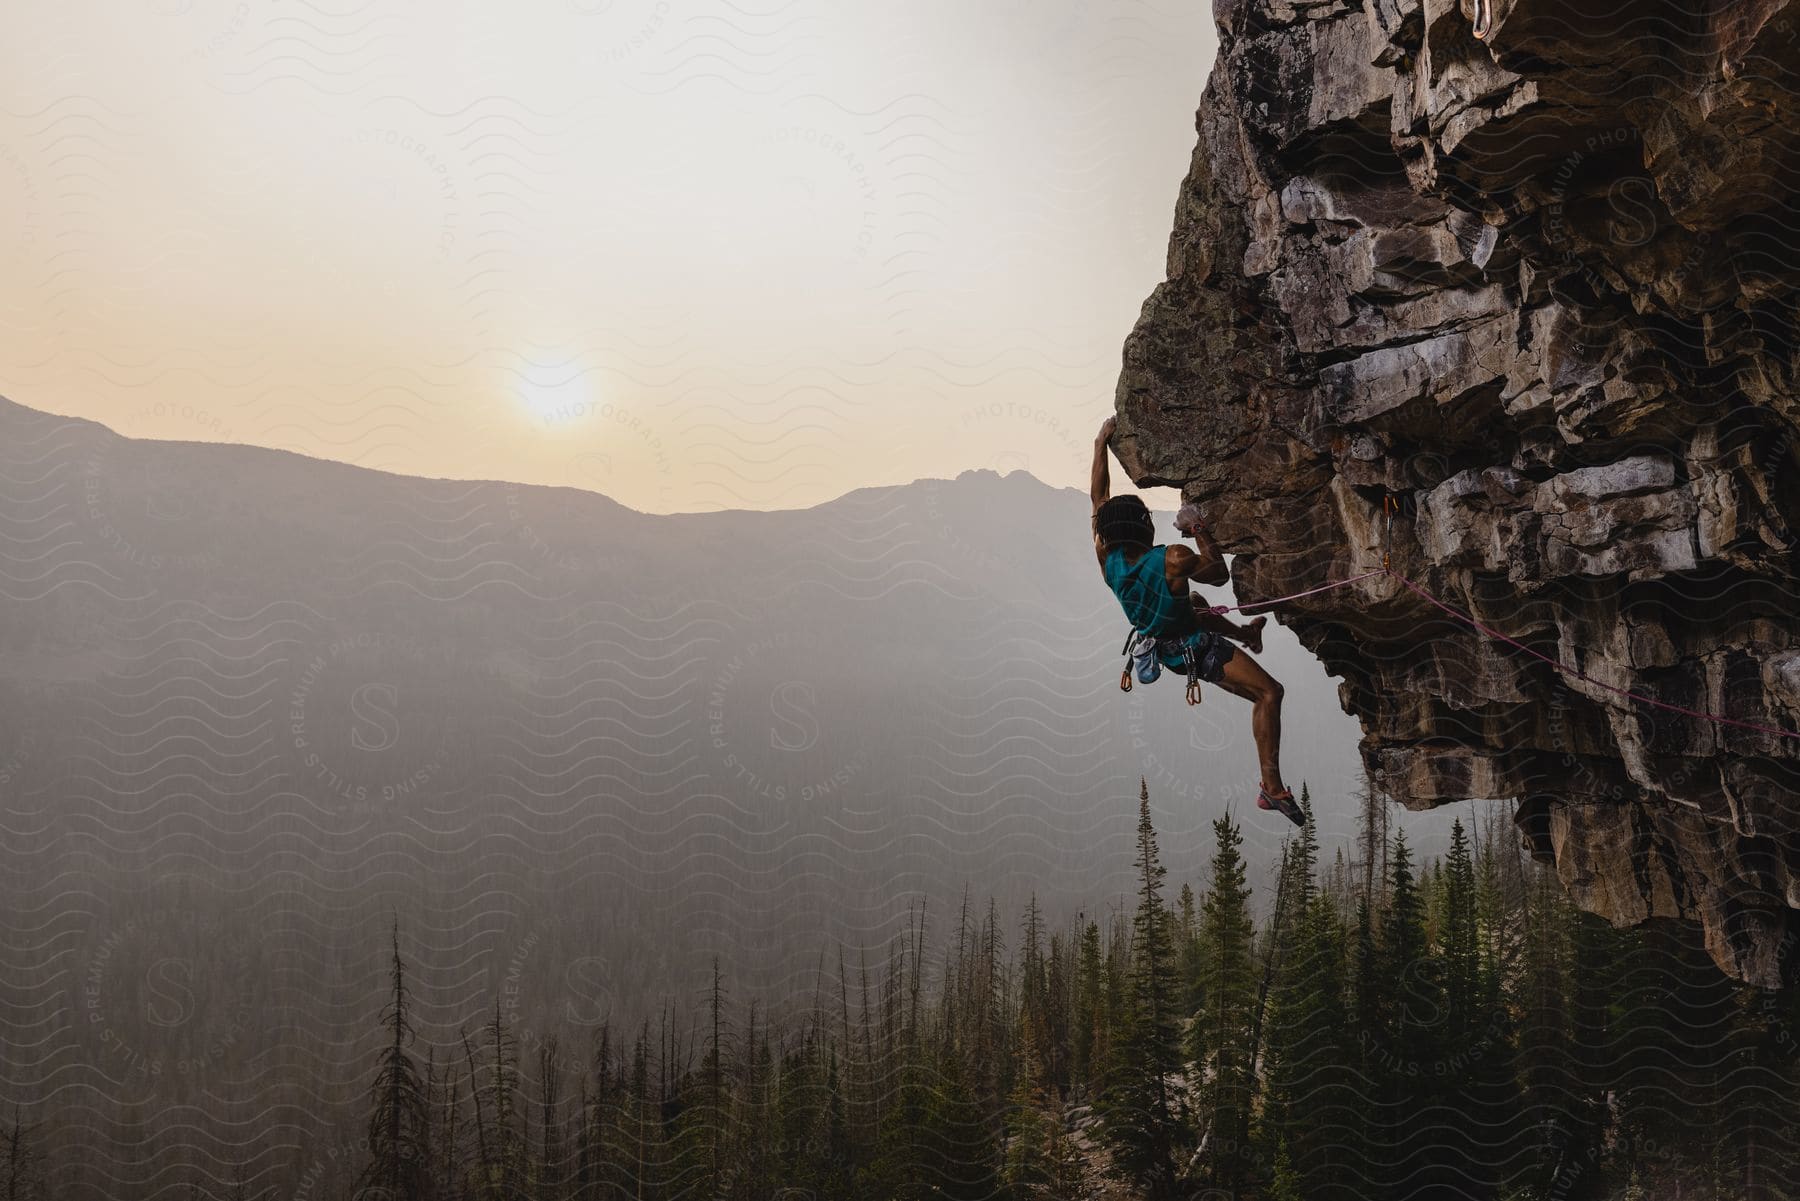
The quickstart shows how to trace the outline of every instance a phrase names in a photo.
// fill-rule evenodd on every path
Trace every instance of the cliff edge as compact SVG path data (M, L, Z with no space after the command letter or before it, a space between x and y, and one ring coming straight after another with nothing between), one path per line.
M1723 970L1762 985L1787 976L1800 892L1800 741L1629 701L1607 687L1758 725L1800 730L1800 507L1797 282L1800 244L1800 12L1782 0L1687 5L1656 0L1464 0L1217 0L1221 48L1197 116L1199 140L1177 206L1166 272L1125 345L1114 447L1137 482L1172 484L1205 506L1247 602L1391 567L1496 631L1586 675L1566 674L1455 619L1386 575L1284 606L1278 614L1342 681L1339 699L1362 722L1364 763L1379 790L1413 808L1479 797L1517 797L1520 831L1582 906L1624 925L1658 915L1699 921Z

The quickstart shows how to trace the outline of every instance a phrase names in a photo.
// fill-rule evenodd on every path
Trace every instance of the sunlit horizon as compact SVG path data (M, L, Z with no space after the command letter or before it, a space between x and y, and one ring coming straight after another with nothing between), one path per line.
M646 0L550 0L443 15L410 3L366 3L351 9L173 0L118 13L74 5L19 13L0 105L0 178L15 215L0 240L0 394L33 408L96 420L130 437L251 443L422 477L504 480L586 488L646 512L803 508L866 486L1018 468L1059 487L1084 483L1093 428L1110 408L1121 342L1162 271L1168 228L1194 141L1192 117L1215 47L1210 15L1133 3L995 2L847 12L810 0L753 8Z

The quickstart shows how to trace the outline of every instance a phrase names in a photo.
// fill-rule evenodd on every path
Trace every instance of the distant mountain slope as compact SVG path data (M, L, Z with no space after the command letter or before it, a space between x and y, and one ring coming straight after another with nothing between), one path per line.
M810 996L822 951L839 941L879 953L920 896L938 932L963 888L1013 909L1034 891L1058 918L1128 892L1137 775L1148 775L1175 881L1199 878L1209 820L1254 785L1245 706L1215 690L1195 713L1172 684L1117 692L1122 621L1094 570L1082 494L992 472L857 492L809 511L654 517L577 490L405 478L239 445L132 442L97 426L0 402L0 784L8 1094L77 1108L89 1127L145 1120L203 1096L261 1113L302 1146L360 1092L383 985L385 928L396 916L414 969L423 1035L440 1044L500 999L527 1028L578 1031L693 991L719 953L740 995ZM1326 807L1343 808L1355 731L1326 687L1290 691L1291 776L1310 775ZM1270 854L1283 831L1265 815L1245 814L1252 846ZM182 1137L226 1156L231 1131L195 1128ZM1318 672L1289 642L1287 673Z

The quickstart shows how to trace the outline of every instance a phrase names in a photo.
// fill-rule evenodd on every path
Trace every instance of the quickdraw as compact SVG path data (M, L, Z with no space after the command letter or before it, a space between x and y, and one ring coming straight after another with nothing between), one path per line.
M1132 691L1134 675L1137 682L1147 684L1152 683L1161 676L1162 667L1159 657L1160 644L1156 639L1134 629L1129 632L1122 652L1126 658L1120 681L1121 691L1128 692Z
M1382 572L1391 572L1390 555L1391 551L1393 518L1398 506L1392 494L1385 494L1384 499L1385 529L1383 543Z
M1201 704L1200 653L1186 638L1172 639L1156 639L1132 629L1128 634L1122 652L1126 658L1119 682L1120 691L1128 693L1134 690L1134 679L1147 684L1155 681L1161 674L1161 654L1166 650L1172 654L1179 647L1186 673L1185 699L1189 705Z

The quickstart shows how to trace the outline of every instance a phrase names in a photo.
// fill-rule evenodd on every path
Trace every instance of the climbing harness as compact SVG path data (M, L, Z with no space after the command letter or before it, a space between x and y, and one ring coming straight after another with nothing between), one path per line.
M1171 659L1180 657L1186 676L1186 700L1189 705L1201 704L1200 673L1203 655L1192 641L1192 635L1180 635L1162 638L1134 629L1127 636L1123 650L1126 660L1120 679L1120 691L1131 692L1135 681L1146 685L1155 682L1162 673L1162 656L1166 653Z
M1186 699L1191 706L1201 703L1200 684L1205 662L1214 649L1217 635L1205 635L1193 628L1191 600L1171 593L1165 579L1166 546L1140 557L1135 563L1127 563L1117 549L1103 561L1103 572L1132 625L1123 650L1127 659L1120 676L1120 690L1130 692L1134 681L1147 684L1159 678L1164 665L1186 672Z

